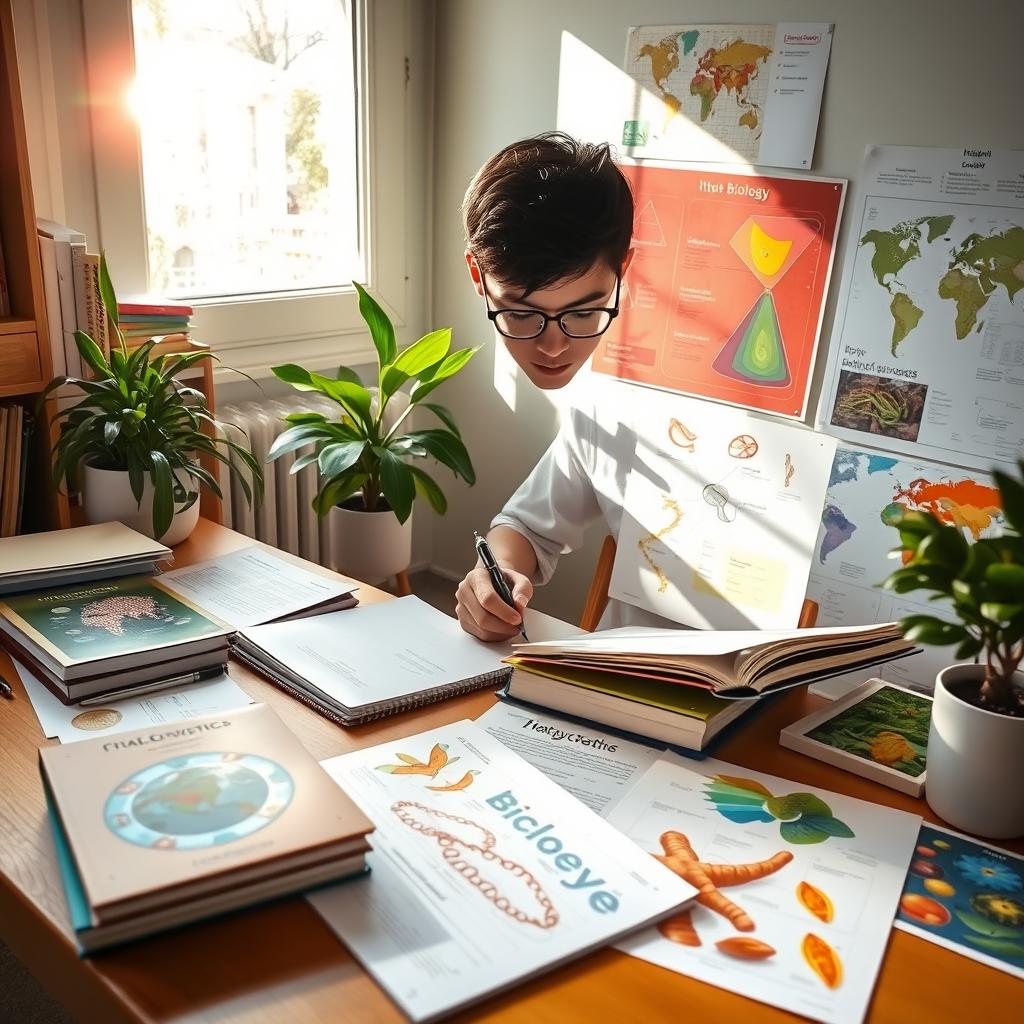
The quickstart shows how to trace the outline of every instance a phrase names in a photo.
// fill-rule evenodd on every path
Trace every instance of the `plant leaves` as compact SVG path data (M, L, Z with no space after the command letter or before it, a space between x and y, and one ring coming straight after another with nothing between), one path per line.
M102 378L110 376L111 370L99 346L84 331L76 330L74 337L78 351L83 359L94 371L98 377Z
M444 406L432 403L423 403L422 407L427 409L434 413L456 437L461 438L461 434L450 411Z
M479 347L461 349L451 353L436 367L420 373L419 377L420 383L414 386L411 393L411 400L414 404L419 402L444 381L459 372L480 349Z
M174 512L173 487L173 478L168 460L162 452L151 450L150 455L152 468L151 475L154 491L153 497L152 518L155 539L159 539L169 528Z
M447 499L439 486L427 473L414 466L406 465L413 476L417 494L426 499L434 511L439 515L444 515L447 510Z
M367 442L363 440L355 441L331 442L323 446L319 451L318 462L321 474L328 479L337 476L348 470L358 462L366 447Z
M374 453L380 458L380 469L381 491L400 523L405 523L411 513L412 505L416 494L414 477L409 466L387 449L373 448Z
M372 424L370 409L372 402L372 397L369 391L361 385L346 381L333 380L316 373L310 373L310 380L317 389L347 410L352 416L369 430Z
M392 364L394 368L403 372L409 377L416 377L429 368L438 366L448 353L451 345L451 328L445 328L428 333L400 353Z
M428 453L455 472L471 485L475 484L475 472L465 446L459 437L446 430L434 429L408 433L406 437L426 449Z
M353 472L339 477L325 484L314 498L313 507L320 519L326 516L331 508L341 503L358 491L368 479L368 475L364 473Z
M389 365L394 361L397 349L394 328L390 320L376 301L359 282L352 281L359 296L359 311L369 329L378 357L379 364L381 369Z
M349 382L360 386L364 386L359 374L353 369L343 365L338 367L336 375L336 379Z
M277 378L299 390L306 391L316 391L320 390L312 381L310 372L295 364L286 364L272 368L272 371Z
M99 290L103 306L109 319L116 328L119 324L119 316L116 295L110 277L105 252L101 252L99 267Z
M1024 534L1024 480L1015 479L1003 470L993 470L993 477L1001 495L1004 516L1012 528L1019 534ZM1018 470L1024 478L1024 459L1018 463Z
M901 632L907 640L938 646L946 646L963 642L971 636L963 625L953 623L928 615L913 615L902 618L899 623Z

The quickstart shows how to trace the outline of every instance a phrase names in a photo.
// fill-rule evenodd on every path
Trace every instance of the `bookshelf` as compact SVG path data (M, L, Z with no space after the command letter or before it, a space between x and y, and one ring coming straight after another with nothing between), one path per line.
M34 415L38 395L53 376L44 290L15 43L12 0L0 0L0 140L0 239L12 315L0 317L0 402L18 402ZM82 523L81 508L74 507L67 494L54 488L50 475L50 452L57 436L56 426L38 416L28 454L23 532L69 527ZM211 412L216 408L211 363L203 364L200 379L187 381L205 393ZM218 498L204 489L201 498L201 514L219 523L221 518ZM200 461L213 472L215 468L213 461L205 458ZM196 342L193 348L206 348Z

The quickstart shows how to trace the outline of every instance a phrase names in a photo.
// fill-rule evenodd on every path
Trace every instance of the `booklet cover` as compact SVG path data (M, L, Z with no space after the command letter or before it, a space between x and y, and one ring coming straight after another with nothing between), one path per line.
M916 797L924 793L926 778L926 757L932 698L877 679L871 679L834 703L782 729L780 735L781 745Z
M710 759L694 764L667 752L628 790L608 815L608 820L700 891L694 907L620 943L618 948L637 957L728 990L830 1024L854 1024L863 1018L880 965L921 822L920 817Z
M349 792L376 824L369 876L307 897L358 959L414 1021L432 1020L605 944L672 911L695 895L696 888L667 870L578 801L474 723L465 721L322 762L331 776Z
M299 853L330 849L372 831L372 824L331 780L269 707L258 705L185 722L160 725L91 740L40 749L41 767L68 842L89 903L98 919L117 915L128 900L208 879L214 888L241 870L266 865L268 874Z
M958 833L926 823L921 826L914 857L907 875L895 927L1024 980L1024 858Z
M138 576L10 596L0 603L0 616L4 630L18 642L27 642L29 647L65 671L72 667L226 635L224 626L185 601L170 594L150 577Z

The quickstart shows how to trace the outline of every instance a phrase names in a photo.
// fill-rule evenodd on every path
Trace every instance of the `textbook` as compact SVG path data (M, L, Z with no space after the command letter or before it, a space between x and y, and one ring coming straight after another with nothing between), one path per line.
M82 581L155 572L157 563L173 559L170 548L118 522L111 522L60 530L27 534L0 539L0 594L17 593L43 587L50 588Z
M376 824L369 874L344 886L320 890L307 897L316 911L414 1022L436 1019L583 955L678 910L697 894L697 888L674 874L550 779L473 722L463 721L324 761L323 767Z
M727 726L758 705L756 701L722 700L702 688L575 668L564 675L558 668L531 666L528 671L521 667L514 670L502 694L517 701L563 713L630 734L688 750L701 751Z
M458 621L413 596L405 597L309 618L241 629L232 642L232 652L239 660L304 703L341 725L353 725L477 689L504 684L511 670L501 662L508 649L481 642L463 631Z
M841 628L826 627L785 630L708 631L634 627L612 629L550 643L514 644L510 664L532 671L557 669L561 679L573 679L578 668L623 677L656 680L705 688L720 697L749 698L916 653L916 646L903 638L896 623Z
M72 926L85 953L256 902L336 881L364 870L371 824L266 704L185 721L168 723L40 750L40 765Z
M227 665L229 628L186 601L173 595L152 578L143 576L96 581L77 586L10 595L0 602L0 643L31 670L63 703L75 703L85 698L152 681L184 682L178 677Z

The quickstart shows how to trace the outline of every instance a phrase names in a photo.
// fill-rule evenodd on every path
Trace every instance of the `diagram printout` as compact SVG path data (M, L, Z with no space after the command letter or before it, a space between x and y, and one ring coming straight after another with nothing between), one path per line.
M625 60L626 73L641 87L620 123L608 126L613 139L621 127L622 145L632 157L697 160L733 160L755 164L808 169L811 165L833 29L831 24L791 23L783 24L642 26L629 29Z
M636 417L637 453L626 487L625 504L609 592L612 597L693 627L726 629L787 628L797 624L804 597L816 533L835 446L834 439L799 426L754 416L736 408L650 391Z
M914 613L953 618L951 602L930 602L926 591L897 594L879 587L883 580L900 565L900 558L890 553L900 544L894 518L904 511L930 511L946 524L958 527L968 542L1001 535L1004 522L1000 493L989 475L840 445L836 451L816 541L806 596L819 603L818 626L853 625L892 621ZM816 684L813 691L835 697L873 676L918 690L931 692L937 671L956 661L952 648L924 646L919 654Z
M818 416L822 428L847 440L984 470L999 462L1012 464L1024 446L1024 152L967 148L870 147L867 152L834 327Z
M634 258L622 286L619 318L594 352L593 369L623 379L794 418L804 416L845 188L843 180L768 176L682 166L647 163L622 167L635 194Z
M701 891L692 907L617 944L624 952L701 981L829 1024L858 1024L863 1019L882 959L921 821L918 816L710 759L695 763L666 752L625 794L610 812L608 821ZM720 1013L722 1020L743 1020L745 1013Z

